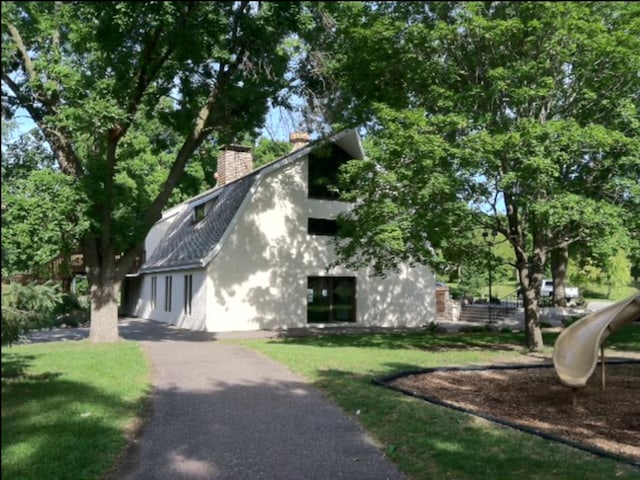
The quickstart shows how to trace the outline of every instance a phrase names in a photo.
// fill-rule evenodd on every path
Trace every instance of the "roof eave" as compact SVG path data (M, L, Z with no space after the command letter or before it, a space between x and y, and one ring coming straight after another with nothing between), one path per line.
M202 269L207 265L201 262L191 264L171 266L165 266L146 268L141 269L139 273L143 274L170 272L184 270L189 270Z

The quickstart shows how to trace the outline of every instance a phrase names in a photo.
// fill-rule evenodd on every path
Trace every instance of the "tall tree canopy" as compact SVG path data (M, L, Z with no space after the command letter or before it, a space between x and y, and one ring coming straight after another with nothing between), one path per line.
M551 253L579 243L586 249L605 241L612 255L625 243L630 219L639 217L637 184L640 177L640 5L629 2L343 2L318 6L317 34L324 39L317 49L311 48L300 77L312 88L324 87L324 94L314 100L312 111L324 113L329 122L340 125L367 123L370 159L350 165L345 173L347 194L359 203L346 221L348 237L339 242L343 261L353 265L373 262L381 272L396 265L399 260L412 260L435 264L447 257L475 254L474 229L492 230L508 239L514 251L524 297L528 348L543 348L538 319L538 300L542 277Z
M91 288L91 339L96 342L117 340L117 306L120 282L142 250L143 241L151 226L157 221L191 159L209 141L219 145L234 140L262 125L269 103L287 86L285 75L289 62L289 51L283 41L298 24L301 6L294 2L2 2L2 74L3 114L9 118L19 110L25 110L42 133L56 159L58 169L82 201L78 211L87 223L80 240Z

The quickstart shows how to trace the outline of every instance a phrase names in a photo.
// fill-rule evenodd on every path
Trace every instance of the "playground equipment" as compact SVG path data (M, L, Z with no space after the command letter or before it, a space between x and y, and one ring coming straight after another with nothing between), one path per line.
M568 327L560 334L556 341L553 356L553 361L556 372L562 384L573 390L573 404L575 408L577 400L577 390L584 387L596 368L599 352L601 357L602 381L602 389L605 390L605 372L604 343L608 336L630 322L640 319L640 291L630 297L585 316Z

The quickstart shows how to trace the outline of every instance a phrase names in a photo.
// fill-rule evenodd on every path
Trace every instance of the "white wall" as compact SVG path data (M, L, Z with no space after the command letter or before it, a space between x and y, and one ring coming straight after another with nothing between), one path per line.
M306 326L306 307L307 277L329 275L356 276L356 312L358 325L401 326L416 326L425 324L435 318L434 276L425 268L402 268L398 275L392 274L385 279L371 278L365 270L355 273L339 268L327 272L326 268L334 259L329 237L307 235L307 217L332 218L349 206L345 203L307 199L307 160L296 162L270 174L262 181L218 254L208 267L206 314L206 329L212 331L225 331L296 327Z
M146 318L196 330L202 330L206 328L205 321L206 299L206 270L187 270L186 271L164 272L157 274L148 274L143 276L138 300L130 313L136 316ZM186 313L184 307L184 275L192 275L192 291L191 314ZM165 311L165 276L172 276L171 301L171 311ZM154 309L151 300L151 289L153 276L157 278L156 304Z

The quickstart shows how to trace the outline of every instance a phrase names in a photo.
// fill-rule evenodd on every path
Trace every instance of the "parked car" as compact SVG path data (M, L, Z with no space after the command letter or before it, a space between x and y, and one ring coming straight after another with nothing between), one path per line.
M554 288L552 279L544 279L543 284L541 288L541 296L553 296ZM581 297L580 296L579 288L571 286L565 285L565 298L568 300Z
M540 297L552 297L553 295L554 288L552 279L543 279L543 281L540 292ZM576 299L580 297L580 292L578 287L576 287L565 285L565 298L568 300ZM517 290L517 295L521 297L522 291L521 286Z

